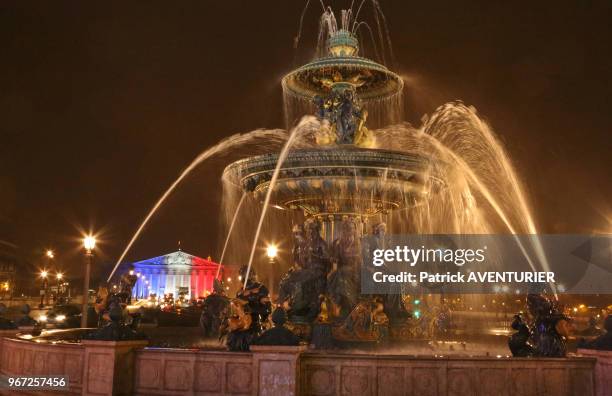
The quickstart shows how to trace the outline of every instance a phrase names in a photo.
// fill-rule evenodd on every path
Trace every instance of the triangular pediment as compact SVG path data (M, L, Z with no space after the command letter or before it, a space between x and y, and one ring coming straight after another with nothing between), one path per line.
M201 258L180 250L168 254L140 261L133 263L137 266L146 265L151 265L171 267L181 267L197 265L218 265L218 264L206 259Z

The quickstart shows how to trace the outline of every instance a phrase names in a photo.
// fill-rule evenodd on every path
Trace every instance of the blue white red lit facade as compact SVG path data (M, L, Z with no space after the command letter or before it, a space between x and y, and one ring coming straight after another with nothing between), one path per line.
M176 298L181 290L187 290L186 299L196 299L205 297L212 291L214 279L218 272L219 265L211 260L194 256L179 250L169 254L133 263L135 272L139 277L137 282L132 291L133 297L139 299L148 298L152 293L161 296L171 293Z

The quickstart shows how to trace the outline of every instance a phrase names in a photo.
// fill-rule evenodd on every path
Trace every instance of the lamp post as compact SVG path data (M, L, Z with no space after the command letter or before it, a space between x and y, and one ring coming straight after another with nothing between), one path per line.
M44 301L46 296L47 288L47 279L48 273L45 269L40 272L40 276L42 281L42 288L40 294L41 295L40 308L44 307Z
M49 294L50 294L48 289L49 287L49 282L47 278L47 274L45 275L44 284L44 303L45 305L49 305ZM50 269L52 268L52 262L55 256L54 255L54 251L50 249L46 250L45 254L47 258L47 268Z
M57 296L55 300L56 304L60 301L62 300L61 286L61 282L63 277L63 275L61 272L57 272L56 275L57 287L56 296Z
M96 241L94 237L88 234L83 240L83 245L85 249L86 259L85 278L84 276L83 295L82 308L81 327L83 328L87 327L87 324L89 285L91 268L93 260L93 250L95 246Z
M276 282L276 277L275 260L278 254L278 250L277 246L273 244L269 244L266 249L266 253L269 259L271 275L270 280L270 294L271 298L274 295Z

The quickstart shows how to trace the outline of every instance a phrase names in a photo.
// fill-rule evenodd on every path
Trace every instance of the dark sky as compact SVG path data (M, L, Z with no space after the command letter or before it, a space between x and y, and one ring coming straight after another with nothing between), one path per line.
M44 248L53 247L60 261L77 274L80 261L77 239L81 229L99 231L103 242L99 251L97 268L106 274L148 210L179 173L201 151L229 135L262 127L283 127L280 77L292 67L294 56L292 45L304 1L197 1L65 2L2 1L0 12L0 239L13 242L32 264L42 263ZM611 141L612 7L610 1L539 2L451 1L444 2L383 1L400 74L406 75L406 118L414 124L444 102L459 99L477 108L502 138L526 186L542 233L581 233L610 229L612 150ZM185 251L200 255L218 255L219 176L224 164L217 160L194 173L155 218L126 259L142 259L175 250L179 239ZM311 7L305 18L302 58L308 56L321 8ZM336 10L346 6L350 1L332 2Z

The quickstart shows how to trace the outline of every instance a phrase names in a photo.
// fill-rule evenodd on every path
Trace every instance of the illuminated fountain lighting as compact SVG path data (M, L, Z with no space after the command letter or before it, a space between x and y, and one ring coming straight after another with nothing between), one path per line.
M386 66L383 48L389 48L388 43L379 42L380 56L366 57L355 32L367 26L349 11L343 11L340 25L329 8L322 14L316 58L286 75L282 80L287 124L294 127L287 130L258 130L242 135L234 135L205 150L181 173L147 214L117 261L117 267L160 207L183 180L197 167L209 159L219 155L238 155L242 157L228 165L223 174L223 201L221 235L225 235L221 263L257 265L255 251L278 230L289 230L291 225L312 217L323 224L323 236L329 242L337 238L339 221L347 217L355 218L362 234L368 231L367 224L383 221L391 234L493 234L497 233L538 234L520 181L506 152L489 125L478 116L476 109L457 101L442 105L417 127L401 121L403 79ZM349 124L348 132L330 121L324 113L342 95L350 96L349 103L360 113ZM546 260L538 243L521 247L534 268L547 270Z
M487 124L478 117L475 109L456 101L442 106L417 129L403 122L369 131L365 124L369 109L388 102L389 98L401 98L403 80L385 66L359 55L359 43L350 27L359 25L349 11L342 11L342 23L339 27L330 9L323 14L321 36L326 36L326 54L287 74L282 80L287 114L293 114L309 106L317 116L304 116L290 134L281 152L244 158L229 165L224 172L225 192L230 192L224 199L226 215L233 225L237 218L255 227L255 236L248 257L242 249L234 249L232 262L248 262L250 267L254 262L256 248L262 239L264 221L269 223L268 229L286 226L288 217L293 224L313 217L322 224L322 236L330 243L338 237L340 222L347 218L355 219L362 234L368 232L367 223L385 221L392 234L492 234L500 232L515 234L538 234L520 182L505 151ZM517 238L517 242L533 268L547 268L546 259L538 243L525 247ZM330 116L337 103L351 107L354 116L345 125L337 121L337 114ZM262 211L242 210L245 192L250 201L263 204ZM236 241L243 241L245 232L235 236ZM388 115L387 122L393 121L394 116Z

